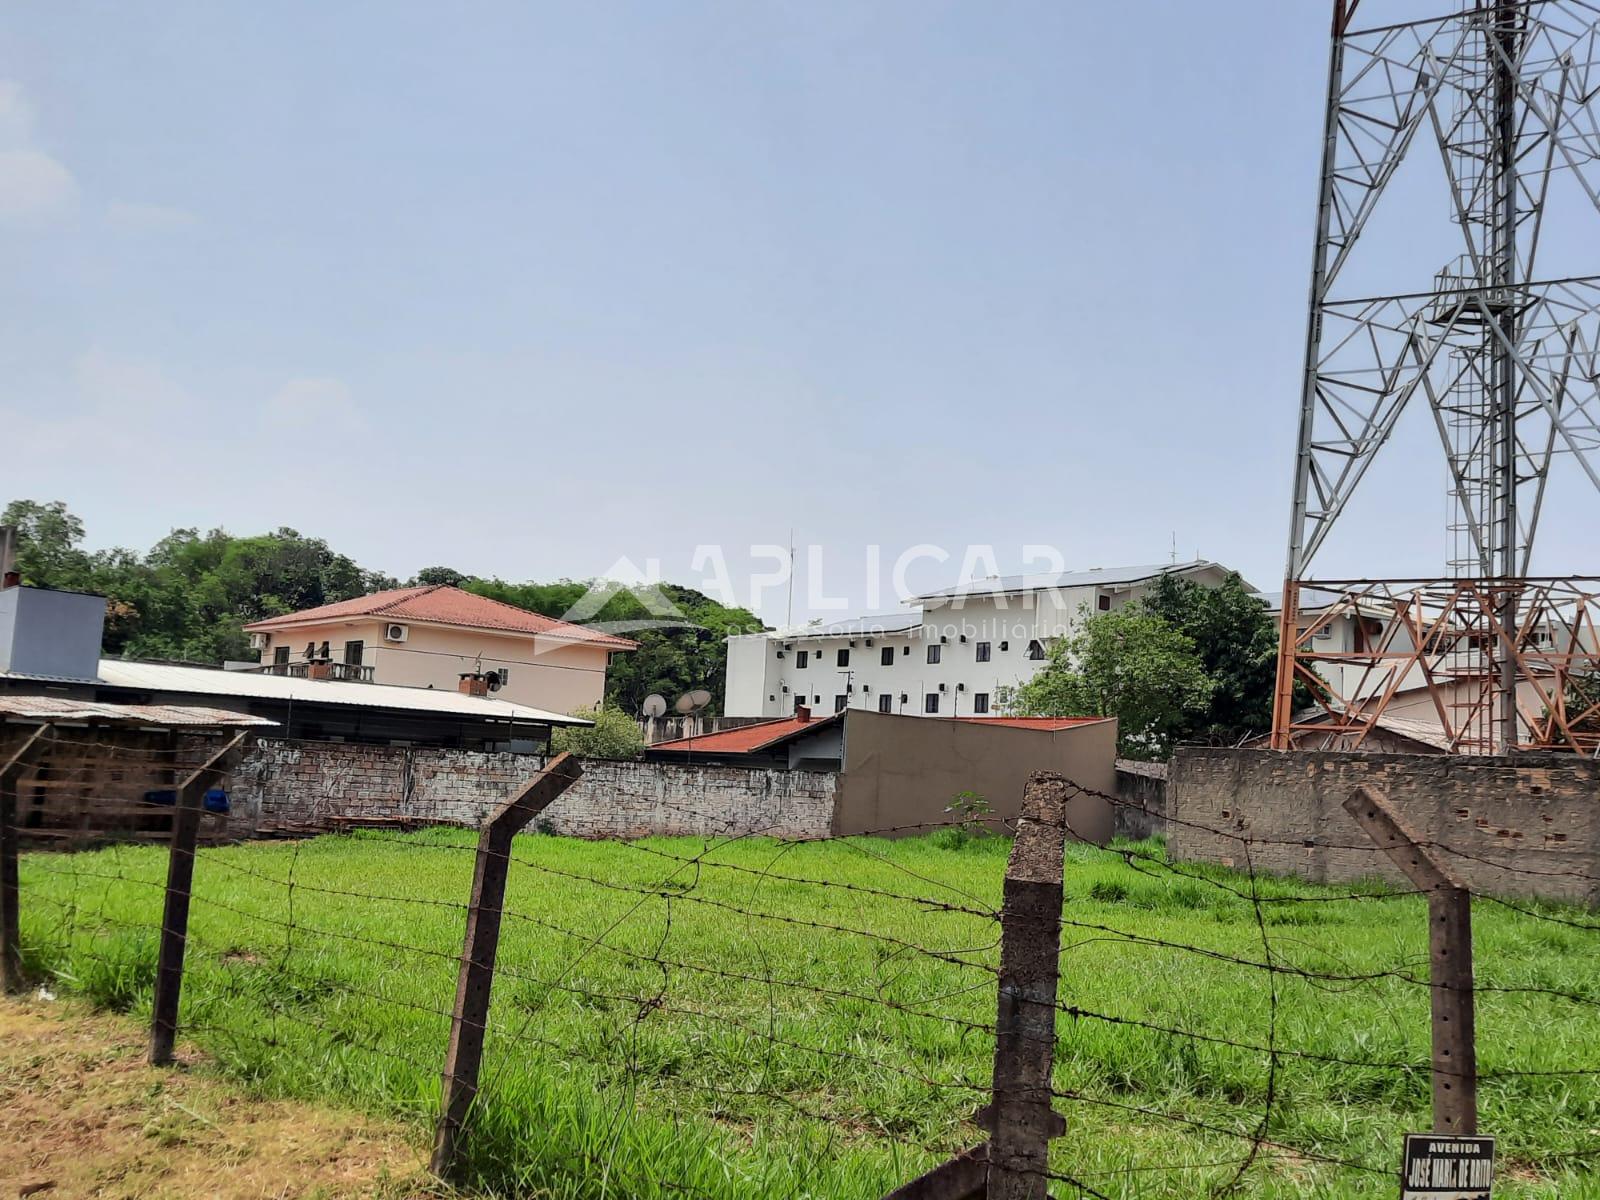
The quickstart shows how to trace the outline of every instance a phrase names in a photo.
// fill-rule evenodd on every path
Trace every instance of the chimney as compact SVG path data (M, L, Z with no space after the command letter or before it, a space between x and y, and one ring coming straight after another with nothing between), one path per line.
M802 704L796 706L794 713L795 719L801 723L805 723L809 722L811 716L810 707Z
M16 566L16 532L13 526L0 526L0 589L9 589L20 585L20 574Z
M469 672L460 674L458 689L462 694L480 697L488 697L488 685L485 676L479 672Z

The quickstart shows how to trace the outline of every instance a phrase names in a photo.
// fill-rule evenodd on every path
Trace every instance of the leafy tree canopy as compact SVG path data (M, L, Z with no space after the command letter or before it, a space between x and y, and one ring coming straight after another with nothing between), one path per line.
M552 748L558 752L566 751L582 757L620 760L637 758L644 749L643 732L635 716L619 707L607 705L601 708L576 711L569 715L594 721L592 726L557 728L552 735Z
M1143 602L1143 607L1191 639L1213 690L1206 706L1186 720L1179 734L1179 741L1230 745L1270 729L1279 632L1265 605L1247 589L1240 576L1231 572L1219 587L1208 587L1171 573L1162 575ZM1310 701L1308 693L1300 697L1301 705Z
M1086 617L1074 635L1053 643L1045 667L1006 698L1008 709L1024 716L1116 716L1119 722L1119 753L1130 758L1163 759L1196 715L1205 711L1214 690L1192 638L1138 603Z

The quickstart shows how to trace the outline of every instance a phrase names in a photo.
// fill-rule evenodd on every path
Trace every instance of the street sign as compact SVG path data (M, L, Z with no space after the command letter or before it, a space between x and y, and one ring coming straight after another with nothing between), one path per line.
M1406 1136L1403 1159L1401 1200L1491 1200L1495 1139L1487 1137L1457 1137L1434 1134L1411 1134Z

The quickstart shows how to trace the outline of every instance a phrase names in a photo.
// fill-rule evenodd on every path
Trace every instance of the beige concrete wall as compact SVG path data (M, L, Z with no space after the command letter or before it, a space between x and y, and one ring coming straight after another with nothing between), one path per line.
M1169 784L1169 852L1176 858L1299 876L1315 882L1344 882L1379 875L1404 884L1404 878L1341 807L1358 784L1383 792L1417 834L1441 846L1452 869L1475 891L1600 903L1600 813L1600 762L1571 754L1514 756L1418 755L1183 748L1174 757Z
M1092 790L1115 795L1116 722L1108 721L1052 732L957 721L934 721L851 709L846 716L844 767L833 831L841 836L875 831L926 832L919 824L948 822L945 810L962 790L976 792L988 802L996 819L1013 819L1018 813L1026 779L1036 770L1055 771ZM1112 837L1112 807L1106 802L1086 796L1069 803L1068 818L1074 833L1102 844Z
M260 660L270 664L276 645L288 644L292 661L300 659L308 642L328 643L332 659L343 662L346 641L363 641L363 662L373 667L374 683L456 690L460 673L477 669L509 671L509 681L495 696L560 714L596 706L603 700L609 654L605 649L549 638L407 622L408 638L403 645L384 641L385 620L362 619L303 626L274 633Z

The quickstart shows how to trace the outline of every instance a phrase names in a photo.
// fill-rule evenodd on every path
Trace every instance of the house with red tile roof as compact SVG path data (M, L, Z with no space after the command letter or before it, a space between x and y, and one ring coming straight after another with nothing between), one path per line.
M246 626L265 673L448 690L489 695L559 714L596 706L603 700L610 655L635 649L633 640L551 618L447 585L426 585L389 590L258 621Z

